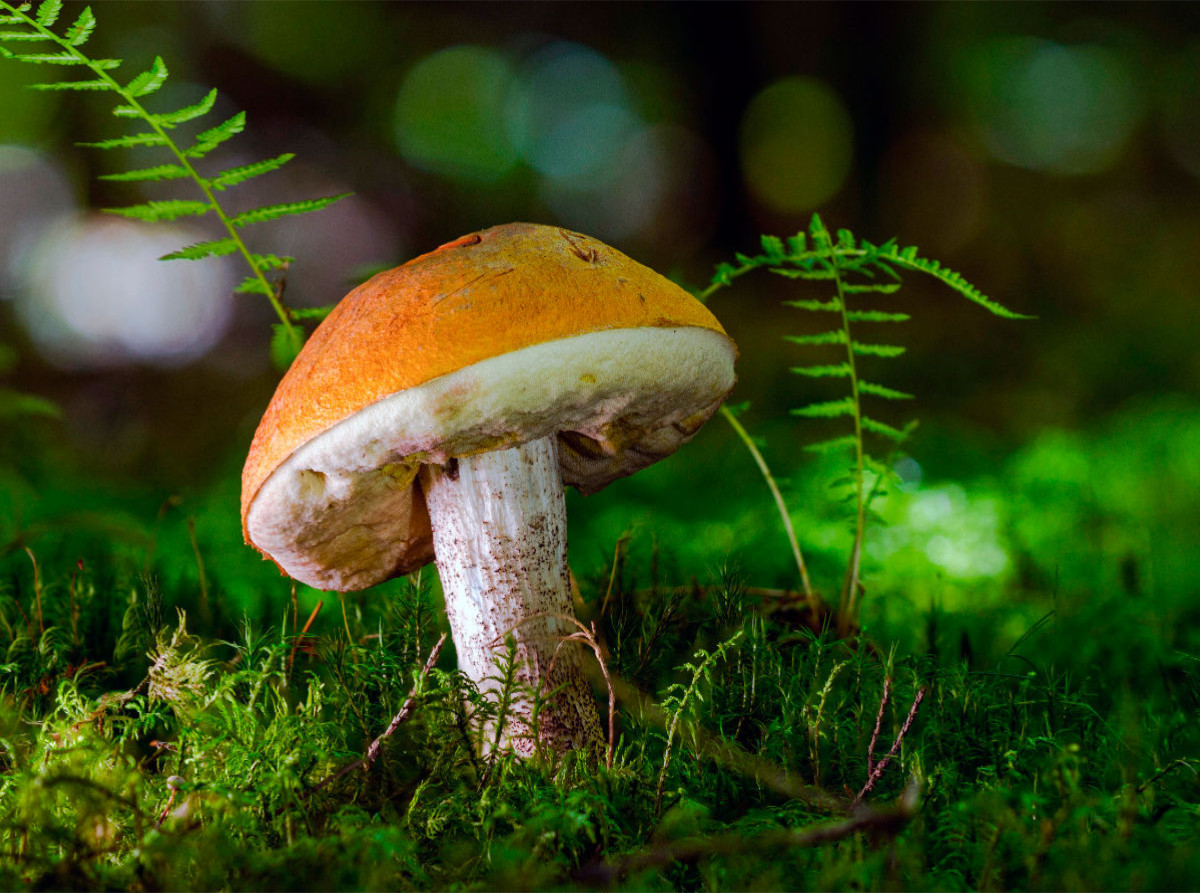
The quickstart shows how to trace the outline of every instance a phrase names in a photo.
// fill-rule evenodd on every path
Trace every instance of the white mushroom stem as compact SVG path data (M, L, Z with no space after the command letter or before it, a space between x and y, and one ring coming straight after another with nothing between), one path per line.
M517 683L543 695L561 687L542 707L537 719L539 738L560 752L603 740L592 691L582 675L579 643L563 641L574 629L559 616L574 616L569 590L565 503L559 467L557 439L552 435L517 447L461 458L445 466L425 466L420 479L432 524L435 555L460 668L486 694L499 688L497 658L503 655L507 635L516 641ZM532 699L518 692L503 738L521 755L533 754Z

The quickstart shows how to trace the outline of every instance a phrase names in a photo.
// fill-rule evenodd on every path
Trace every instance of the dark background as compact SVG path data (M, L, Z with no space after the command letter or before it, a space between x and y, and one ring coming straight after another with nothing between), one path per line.
M879 410L889 422L922 419L902 469L908 483L883 509L891 525L874 537L870 561L895 609L869 608L881 622L914 610L1024 604L1029 614L1104 590L1178 606L1163 624L1187 615L1200 575L1190 551L1200 531L1200 424L1196 338L1200 249L1200 8L1196 4L444 3L99 3L90 52L123 57L128 78L161 54L173 77L150 107L169 110L219 88L217 115L247 110L248 128L208 162L213 170L288 151L298 155L284 170L222 194L233 209L352 190L356 196L315 214L246 231L252 248L294 255L286 298L297 307L332 304L363 276L475 229L519 219L564 225L596 236L689 286L704 286L717 262L757 249L759 233L787 235L805 227L812 212L877 242L894 236L964 274L989 296L1037 321L999 321L930 280L912 276L896 304L915 318L896 334L910 351L874 376L919 396L916 405ZM58 417L3 416L0 542L56 544L68 529L127 543L133 562L192 522L229 599L269 604L287 591L238 541L237 476L252 432L278 378L266 350L273 313L259 296L226 297L242 272L232 260L154 265L153 257L204 236L203 223L152 228L162 243L93 209L190 192L171 182L140 191L96 177L167 160L154 152L101 152L74 145L127 132L106 95L43 94L21 88L48 72L0 60L0 385L53 402ZM672 557L662 572L682 582L730 559L762 585L791 585L793 569L766 491L729 429L718 419L676 458L587 500L571 497L573 567L586 575L628 530L641 549L661 543ZM824 486L841 472L801 450L826 432L786 410L824 395L787 369L812 359L780 338L815 325L780 299L822 296L762 273L718 293L709 303L742 350L736 395L788 492L801 539L826 587L834 587L847 532Z

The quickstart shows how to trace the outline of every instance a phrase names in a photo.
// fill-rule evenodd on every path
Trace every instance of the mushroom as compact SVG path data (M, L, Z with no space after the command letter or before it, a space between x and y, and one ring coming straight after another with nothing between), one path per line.
M593 238L555 227L515 223L468 235L367 281L339 303L313 334L278 386L253 439L241 478L244 538L294 579L324 590L359 590L412 571L436 558L460 669L485 693L495 689L497 644L511 634L516 643L517 679L529 690L555 693L540 706L538 737L560 752L602 741L593 695L582 675L580 650L562 639L574 631L568 575L564 484L589 494L672 453L695 434L733 388L736 347L710 312L685 290ZM522 756L534 752L530 698L521 697L503 737Z

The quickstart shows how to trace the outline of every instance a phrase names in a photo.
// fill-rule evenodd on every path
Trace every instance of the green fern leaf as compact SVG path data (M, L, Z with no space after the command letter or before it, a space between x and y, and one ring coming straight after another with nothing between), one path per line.
M783 305L809 311L818 312L822 311L833 312L840 312L842 308L841 302L836 296L826 301L814 300L788 300L781 302Z
M770 267L769 272L791 279L822 280L834 279L836 274L832 266L818 258L807 258L797 267Z
M863 416L861 422L863 428L877 435L884 437L897 443L903 442L908 436L906 432L869 417Z
M67 90L88 91L104 91L113 89L112 85L102 80L79 80L74 81L30 84L29 89L48 91L63 91Z
M262 270L271 270L284 268L296 260L292 257L288 256L265 255L252 253L251 257L256 267Z
M156 56L150 69L134 77L126 86L126 92L135 97L140 97L152 94L162 87L167 79L169 74L167 69L160 56Z
M0 32L0 41L28 42L47 41L53 39L37 32ZM10 22L4 19L0 19L0 23L6 24ZM20 21L19 19L14 21Z
M97 179L120 182L146 182L179 179L190 176L189 171L177 164L165 164L152 167L110 174L99 175Z
M907 349L903 347L890 345L865 343L854 341L851 345L852 350L856 355L865 356L873 356L887 358L893 358L902 355Z
M794 256L805 254L807 250L807 240L805 232L799 232L795 235L787 238L787 244L789 253Z
M327 305L325 306L306 308L300 308L290 311L293 318L300 320L322 320L330 314L336 305ZM730 411L737 415L734 411L735 407L730 407ZM749 404L740 404L743 409Z
M167 145L167 140L161 134L153 132L144 132L136 134L92 142L81 142L76 144L80 146L102 149L127 148L138 146L148 146Z
M864 310L862 311L847 311L847 320L857 322L902 322L907 321L912 318L909 314L898 312L888 312L880 311Z
M13 54L6 52L2 55L15 60L35 64L51 64L69 66L73 66L89 64L93 68L109 69L116 68L121 64L120 60L109 59L89 60L75 56L68 51L58 53L24 54Z
M62 0L44 0L39 5L35 17L36 22L43 27L48 29L53 25L61 13L62 5Z
M836 330L830 332L807 335L785 335L784 339L792 343L805 346L845 344L847 336L844 330Z
M150 222L175 219L184 216L199 216L211 211L211 205L207 202L187 200L165 200L163 201L152 201L141 204L119 208L105 208L105 212Z
M246 118L245 112L239 112L232 117L218 125L201 133L196 137L194 145L183 154L188 157L199 158L204 156L218 145L244 130Z
M299 331L299 327L294 327L290 330L281 324L274 324L270 350L273 361L277 368L283 370L288 369L298 354L303 344Z
M867 381L859 380L858 386L861 393L868 394L887 399L899 400L914 399L914 395L896 390L877 384Z
M232 218L230 222L235 226L241 227L249 224L267 221L290 215L305 213L323 208L351 194L344 194L317 199L286 203L262 207L239 214Z
M211 111L217 98L217 90L214 88L209 91L201 101L173 112L155 115L155 120L164 126L171 127L201 117Z
M855 415L855 404L852 398L848 397L839 400L820 402L796 408L790 409L792 415L814 418L834 418Z
M274 291L268 287L263 285L262 281L257 276L250 276L244 278L240 284L234 288L234 292L240 294L258 294L270 297L274 297Z
M859 284L843 283L843 292L850 294L893 294L899 291L902 285L898 282L893 283L877 283Z
M852 435L845 435L810 444L804 446L805 451L821 454L826 454L847 449L854 450L857 445L857 439Z
M64 40L71 46L80 47L87 42L96 27L97 21L90 7L85 7L80 15L64 35Z
M760 242L767 259L777 261L783 259L785 255L785 249L783 241L778 236L768 235L762 235Z
M801 367L793 367L789 370L793 373L812 378L835 377L846 377L851 375L851 370L848 363L830 365L817 365Z
M837 247L845 251L854 251L857 247L855 238L850 230L845 228L841 228L837 230Z
M196 260L214 256L221 256L235 253L239 247L236 241L231 238L220 239L196 243L179 250L160 257L159 260L173 260L177 259Z
M214 175L209 181L210 185L217 190L222 190L261 175L278 169L295 157L293 153L285 153L274 158L226 170Z
M832 241L829 233L818 213L814 213L810 221L809 234L814 243L816 251L824 253L832 251Z

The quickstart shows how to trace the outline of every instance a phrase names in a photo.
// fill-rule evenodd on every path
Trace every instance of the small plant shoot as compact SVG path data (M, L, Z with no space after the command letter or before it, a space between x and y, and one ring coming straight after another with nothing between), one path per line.
M833 292L825 297L788 300L785 305L819 316L830 328L819 333L784 336L789 343L841 355L838 361L794 366L790 371L806 379L834 379L844 381L848 393L837 399L805 404L790 411L800 418L846 420L851 428L847 433L809 444L806 449L819 453L844 452L854 455L849 477L854 509L854 539L836 611L838 634L845 636L858 624L861 591L860 576L863 545L871 504L893 476L891 457L917 426L915 420L899 428L866 413L872 399L907 402L914 396L863 377L859 368L867 361L900 357L906 348L859 333L910 320L909 314L870 305L871 298L894 295L901 289L900 271L921 273L931 276L955 292L997 316L1009 319L1032 318L1012 311L988 297L959 274L919 255L916 246L900 248L895 238L877 246L843 228L831 235L818 214L813 215L808 232L801 232L785 240L773 235L761 236L762 253L752 256L738 253L734 263L719 263L708 287L699 293L702 301L751 271L762 270L791 279L829 284ZM805 595L812 601L814 591L782 497L759 450L736 417L736 411L727 406L721 410L756 460L774 496L792 545ZM885 445L889 451L882 460L870 453L871 441Z
M251 271L236 291L259 294L269 300L279 320L272 341L272 354L278 366L286 369L303 344L303 332L282 299L282 280L273 283L268 276L287 267L295 258L251 252L241 231L248 225L323 209L346 195L264 206L235 214L228 213L217 198L219 192L278 169L295 157L290 153L204 175L199 172L208 155L246 128L246 114L241 111L183 141L172 133L181 125L202 120L215 109L217 89L209 90L199 102L178 109L151 112L152 97L167 82L170 73L161 56L156 56L148 69L128 79L120 73L122 59L90 57L83 48L98 24L91 7L85 7L72 24L60 32L53 30L62 12L62 0L45 0L37 5L0 2L0 58L41 66L86 70L91 77L48 81L32 85L36 90L114 93L118 101L111 111L116 118L134 120L143 130L129 134L80 144L102 150L160 146L175 161L100 177L123 183L148 183L183 179L192 180L202 197L194 200L151 200L131 206L104 209L109 213L152 223L212 214L226 233L224 237L191 245L165 255L162 260L193 260L235 254L243 259ZM37 50L33 52L15 51L10 47L19 45Z

